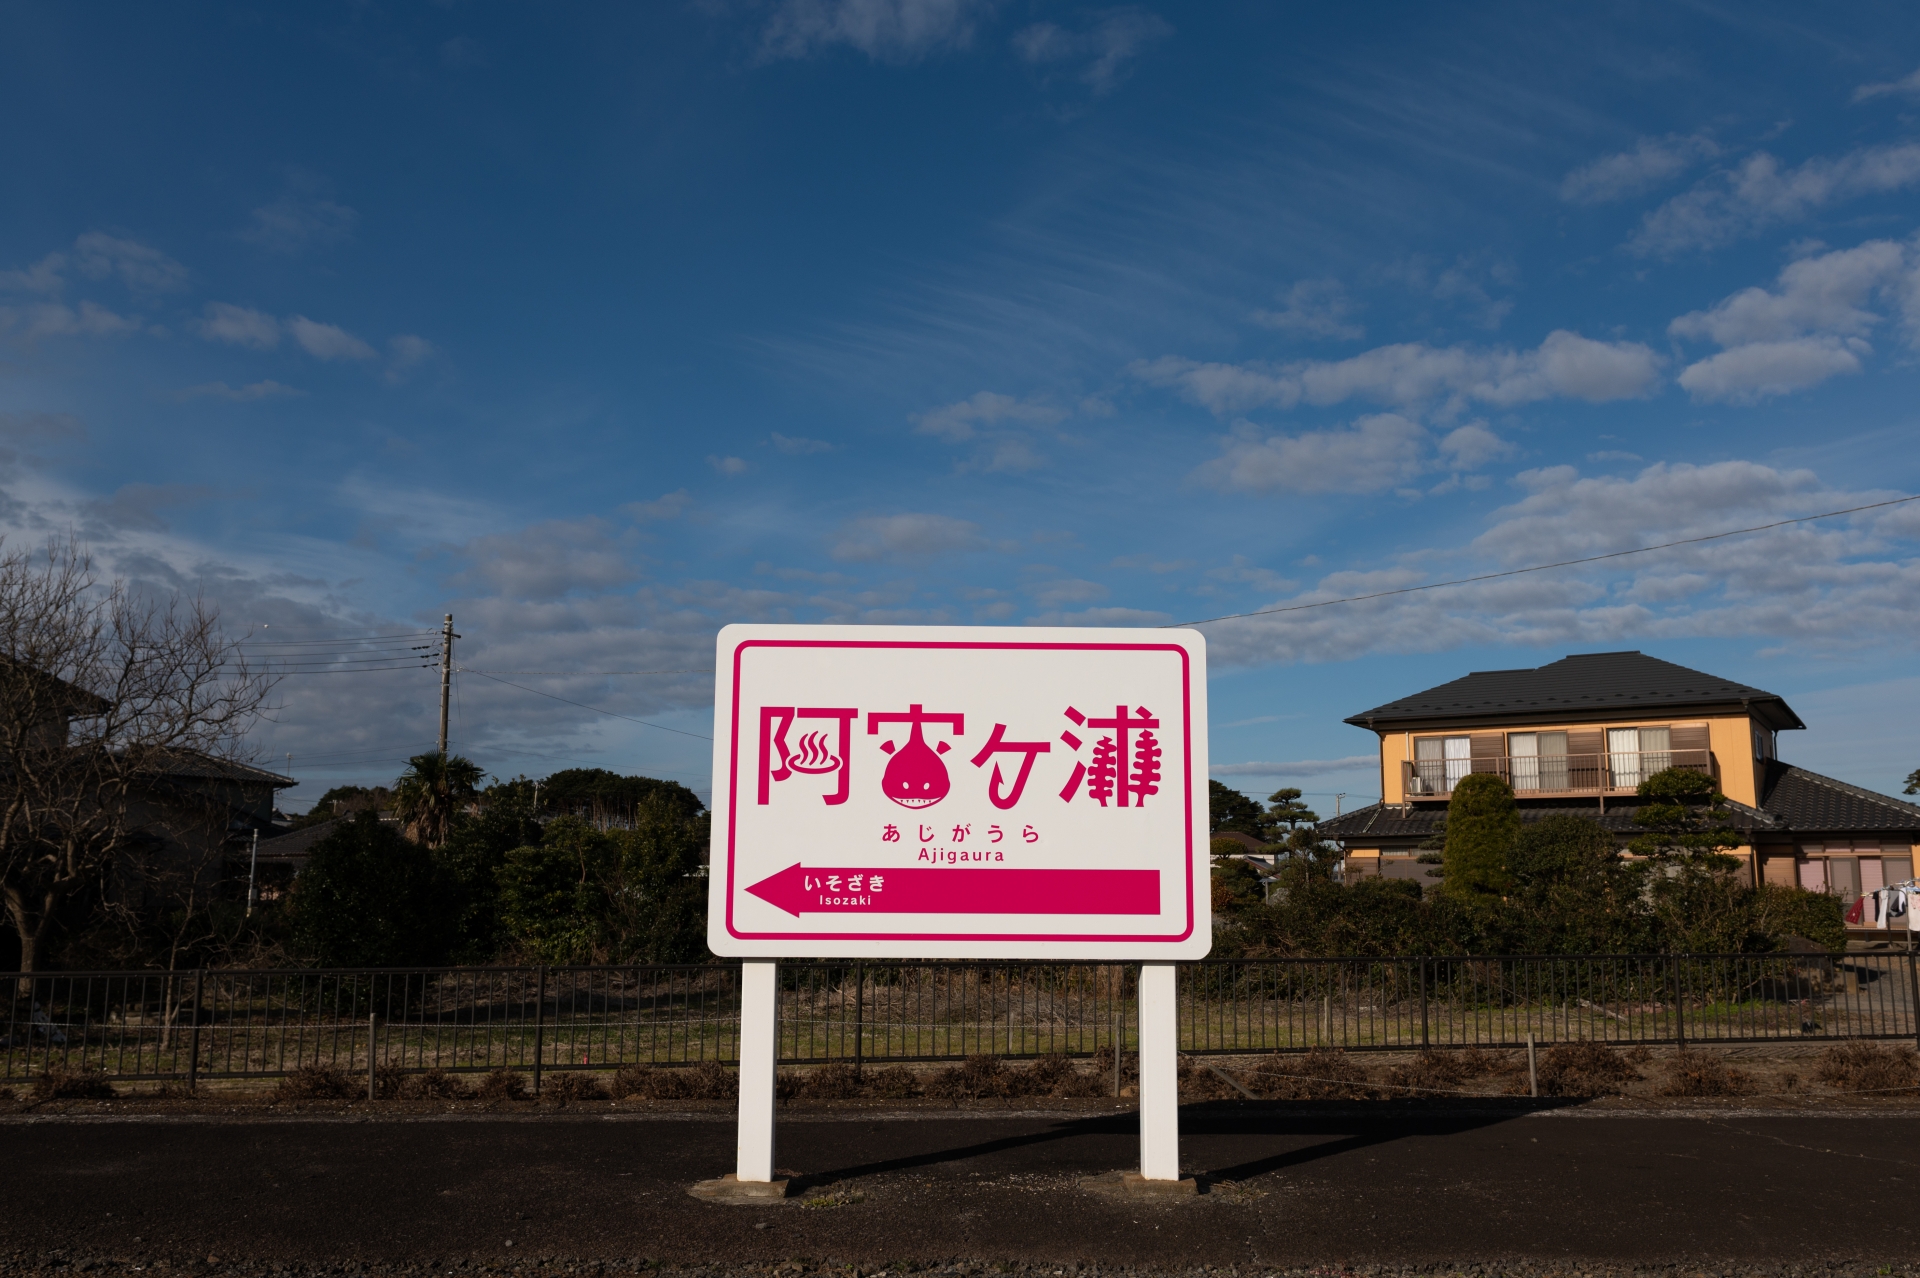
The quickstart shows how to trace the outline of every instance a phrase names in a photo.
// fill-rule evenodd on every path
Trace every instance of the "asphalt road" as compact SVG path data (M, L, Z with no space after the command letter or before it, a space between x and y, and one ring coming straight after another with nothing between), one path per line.
M0 1125L0 1252L366 1262L648 1259L664 1263L811 1261L876 1265L967 1259L1181 1268L1208 1265L1418 1264L1499 1261L1897 1263L1903 1270L1920 1245L1920 1113L1793 1116L1772 1114L1445 1116L1214 1104L1183 1110L1185 1165L1212 1181L1208 1194L1172 1203L1114 1200L1077 1189L1077 1178L1130 1165L1137 1151L1133 1116L785 1117L779 1162L808 1174L805 1198L750 1208L695 1201L686 1187L731 1167L733 1126L708 1118L567 1115L429 1120L13 1119Z

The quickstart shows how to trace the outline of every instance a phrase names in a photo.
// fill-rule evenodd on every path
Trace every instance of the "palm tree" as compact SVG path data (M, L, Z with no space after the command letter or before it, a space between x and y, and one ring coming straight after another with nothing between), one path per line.
M405 823L407 836L430 847L438 847L447 840L455 814L475 796L477 786L485 774L480 767L462 756L431 752L414 756L393 789L394 813Z

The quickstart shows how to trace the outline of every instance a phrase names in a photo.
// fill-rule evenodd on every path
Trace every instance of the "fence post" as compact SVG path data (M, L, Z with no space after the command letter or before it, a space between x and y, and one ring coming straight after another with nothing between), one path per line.
M1535 1039L1534 1034L1529 1030L1526 1042L1530 1091L1530 1096L1536 1100L1539 1095L1538 1089Z
M1421 1012L1421 1034L1422 1050L1430 1049L1430 1033L1429 1016L1428 969L1429 959L1423 957L1418 960Z
M1677 1046L1683 1052L1686 1047L1683 1000L1683 979L1681 973L1681 959L1676 955L1669 960L1672 964L1672 984L1674 1007L1674 1022Z
M377 1074L376 1070L377 1054L377 1013L370 1012L368 1019L368 1057L367 1098L370 1103L377 1099Z
M1910 1001L1909 1015L1912 1020L1916 1046L1920 1049L1920 971L1916 967L1916 953L1910 948L1906 955L1909 979Z
M547 983L547 967L543 963L538 970L534 1048L533 1079L533 1092L537 1098L541 1088L544 1047L544 1006Z
M193 1014L189 1042L188 1089L190 1094L196 1090L199 1064L200 1022L200 1012L204 987L205 969L196 969Z
M862 1077L864 1062L864 964L857 963L854 970L856 989L855 1041L854 1050L856 1077Z

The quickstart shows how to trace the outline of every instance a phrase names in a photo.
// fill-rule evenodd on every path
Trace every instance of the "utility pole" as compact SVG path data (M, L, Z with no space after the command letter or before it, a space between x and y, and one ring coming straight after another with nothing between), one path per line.
M257 826L252 833L252 843L245 917L250 917L257 900L256 884L259 832Z
M442 632L441 685L438 744L439 753L444 756L448 753L449 713L454 640L460 637L453 632L453 616L446 613Z

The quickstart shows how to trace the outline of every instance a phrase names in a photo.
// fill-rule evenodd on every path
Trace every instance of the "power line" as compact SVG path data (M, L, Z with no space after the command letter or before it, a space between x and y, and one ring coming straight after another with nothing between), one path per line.
M1912 502L1920 499L1920 494L1855 507L1632 549L1403 588L1301 604L1283 606L1171 624L1175 626L1197 626L1223 621L1322 608L1336 605L1420 592L1607 560L1700 543Z
M522 685L479 671L459 668L462 672L476 674L489 680L610 717L673 733L710 741L711 737L637 719Z
M435 636L438 632L424 631L385 635L303 639L293 640L257 640L249 638L237 642L247 646L324 646L393 641Z
M505 670L483 671L460 667L461 672L478 674L486 676L555 677L601 677L690 673L712 675L713 668L609 671L561 671Z

